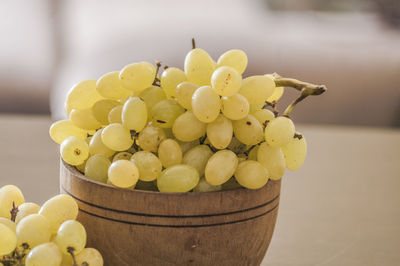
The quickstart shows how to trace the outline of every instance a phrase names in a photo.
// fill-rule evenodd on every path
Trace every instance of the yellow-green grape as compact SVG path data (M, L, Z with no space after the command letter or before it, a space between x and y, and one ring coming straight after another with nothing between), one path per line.
M139 171L139 179L143 181L152 181L156 179L161 173L162 169L162 165L158 157L152 153L147 151L141 151L134 153L131 159L135 164L137 167Z
M267 183L268 179L268 173L267 169L262 166L258 161L250 160L240 162L235 172L235 177L239 184L246 188L253 189L257 189L263 187Z
M197 146L201 144L200 143L199 139L196 139L196 140L189 142L184 142L177 140L179 141L177 141L181 148L182 152L182 154L185 154L188 150L192 149L192 148Z
M216 186L211 185L204 179L206 178L202 177L199 182L195 188L193 188L193 192L205 192L220 191L222 189L221 186L222 185Z
M24 203L19 206L18 207L18 212L16 216L15 223L17 224L25 217L31 214L36 214L39 212L40 208L41 207L37 204L29 202L25 202L27 203Z
M68 249L73 247L74 254L79 254L84 248L86 244L87 234L86 236L86 231L84 227L80 222L73 220L68 220L62 223L57 232L57 235L55 239L57 244L60 249L64 254L69 254Z
M233 133L233 131L232 122L224 116L223 115L219 115L214 121L208 124L207 125L207 137L210 142L212 146L218 149L225 149L230 143L232 139Z
M246 97L250 104L264 104L269 97L271 96L274 91L275 87L275 83L273 79L267 76L260 75L256 75L243 79L241 88L239 93Z
M17 207L24 203L25 201L24 197L22 193L19 188L13 185L6 185L0 188L0 217L5 217L3 218L11 219L11 215L10 211L11 211L13 207L13 203L14 203L16 207Z
M85 176L91 179L101 182L106 183L108 176L108 169L111 164L111 161L105 156L101 154L95 154L90 157L87 161L85 166L85 170L84 172Z
M247 99L242 95L241 94L237 94L230 97L222 97L221 104L222 102L221 109L222 113L228 118L232 120L239 120L245 118L249 113L249 103Z
M178 84L176 88L176 92L175 96L179 104L183 107L188 110L192 110L192 97L193 93L197 90L198 86L196 84L189 82L183 82L179 84Z
M68 255L63 253L60 251L62 255L62 261L60 266L70 266L74 264L73 260L71 255L69 253ZM56 243L54 239L53 243ZM55 238L56 235L54 235L54 238Z
M265 105L265 103L261 103L259 104L250 104L250 108L249 113L252 114L257 111L261 110Z
M185 56L184 69L185 73L189 81L196 84L200 86L210 85L211 76L214 71L216 66L214 62L208 53L202 49L198 48L192 50Z
M106 157L110 157L116 152L105 145L104 144L102 140L102 133L104 129L102 128L103 129L99 129L93 136L89 143L89 151L90 155L98 154L102 154L106 156Z
M95 119L102 125L108 125L109 123L108 116L111 110L117 106L121 105L118 101L107 99L103 100L101 100L95 103L92 108L92 113Z
M235 135L236 138L241 142L247 145L254 145L259 143L264 140L264 135L263 128L259 121L253 116L249 114L246 118L239 120L233 121L233 131Z
M291 119L281 116L274 119L268 123L265 129L265 139L268 144L273 147L281 147L286 145L293 139L295 132L295 127Z
M73 109L70 114L70 119L73 124L78 127L82 129L88 129L86 130L96 129L100 128L102 126L96 119L93 114L91 109L82 109L84 110Z
M144 101L147 107L148 111L148 115L150 118L151 111L154 105L155 105L161 101L167 99L167 97L164 91L161 87L157 86L151 86L146 89L140 93L139 97Z
M246 146L246 145L241 142L235 137L233 137L230 144L229 144L227 149L228 149L232 151L237 154L239 154L245 152L247 147Z
M114 162L113 162L109 168L108 171L108 179L112 185L122 188L128 188L134 186L137 182L139 178L139 170L137 166L132 161L124 160L118 160Z
M84 248L76 257L76 261L78 265L84 265L84 263L87 263L87 265L92 266L103 266L104 262L102 256L99 251L93 248Z
M233 175L237 167L238 163L238 159L235 153L229 150L221 150L212 155L208 161L206 165L205 172L205 177L207 182L212 185L217 186L222 184L228 181Z
M219 96L210 86L204 86L199 88L193 93L192 100L192 110L194 114L201 122L208 123L214 121L217 117L220 112L221 105L221 101Z
M71 106L66 102L65 101L64 107L66 115L69 117L70 113L72 110Z
M16 232L16 223L9 219L8 218L0 217L0 224L7 226L8 228L14 232Z
M276 87L273 93L267 100L268 102L272 102L277 101L281 98L284 92L284 87Z
M146 127L139 133L139 135L137 140L138 144L144 151L157 152L160 142L167 138L164 130L161 128L150 125Z
M158 191L157 185L157 181L156 180L148 182L139 180L136 185L134 189L137 190L155 191Z
M187 192L193 189L198 184L199 180L199 175L196 169L191 166L187 165L178 164L170 167L163 171L157 179L157 186L160 192Z
M22 219L18 224L16 230L17 240L18 246L24 243L28 244L31 249L36 246L50 241L51 233L51 226L47 218L39 214L31 214Z
M171 97L175 97L176 95L176 91L177 85L187 80L186 74L180 69L175 67L170 67L163 71L163 72L161 76L161 86L164 90L166 95L170 98Z
M211 79L211 86L218 95L229 97L235 95L239 91L242 82L242 78L240 74L233 68L229 66L221 66L216 69L213 73Z
M244 51L236 49L233 49L226 52L220 56L217 62L217 67L224 66L229 66L234 68L240 74L242 74L245 70L247 66L248 60L246 53Z
M213 153L210 148L206 145L199 145L194 147L187 151L183 157L182 162L182 164L189 165L193 167L198 171L199 175L199 176L203 176L205 172L205 168L207 163L209 159L213 154Z
M176 119L173 125L172 130L173 133L176 138L181 141L188 142L193 141L205 135L206 131L206 124L197 119L195 115L194 115L192 111L187 111Z
M269 110L265 109L261 109L251 114L260 122L261 125L265 126L271 121L275 118L275 116L273 112Z
M135 63L125 66L120 72L119 77L121 81L123 88L127 89L134 92L140 92L147 88L147 87L151 86L155 78L156 72L156 68L151 64L147 62L138 62L140 63Z
M79 110L90 109L94 103L104 98L97 92L96 87L96 80L85 80L73 86L67 95L67 99L66 104L68 107L68 109L75 109Z
M0 256L2 256L6 255L10 253L16 248L17 242L17 238L15 232L14 232L9 228L3 224L0 224Z
M60 153L63 160L67 163L74 166L82 164L89 156L89 146L86 141L74 136L71 136L66 139L61 143L60 148Z
M282 147L282 151L285 159L286 166L289 170L294 171L295 171L301 168L303 164L307 154L307 145L305 137L302 134L298 133L300 137L300 139L296 137L295 137L286 145Z
M268 172L270 179L275 180L279 180L283 175L285 171L285 161L283 153L280 147L273 147L269 145L265 142L264 142L259 146L257 154L257 159L268 171Z
M101 77L99 79L96 84L96 88L98 93L102 96L109 99L115 100L119 100L125 97L129 97L132 93L133 92L128 90L124 88L123 89L121 82L119 78L119 71L113 71L115 72L110 72L105 74Z
M160 143L158 151L158 156L162 164L165 168L167 168L174 165L180 164L182 160L182 151L179 144L174 140L172 139L165 139Z
M108 120L109 124L114 123L121 123L122 125L122 113L123 105L118 105L111 109L109 113L108 114Z
M67 220L73 220L77 218L78 212L78 206L74 199L70 195L61 194L51 198L44 203L40 209L39 214L44 215L50 223L51 229L51 233L54 234L56 233L60 225Z
M116 123L108 125L104 128L101 134L101 138L104 145L108 147L110 149L117 151L124 151L130 148L133 144L133 139L132 139L130 131L121 124Z
M177 101L172 99L167 99L169 100L165 100L161 101L154 106L153 105L152 112L152 124L155 126L162 128L171 128L176 118L185 112L185 109L179 105Z
M58 143L56 144L61 144L65 139L71 136L75 136L80 138L84 140L87 138L87 131L76 126L69 120L59 120L61 121L54 122L51 126L49 132L50 136L54 142Z
M221 189L224 190L231 190L235 189L242 188L242 187L237 181L235 177L233 177L228 180L228 181L221 185Z
M114 162L118 160L130 160L131 156L132 158L132 153L128 152L118 152L120 153L116 153L113 158L112 162Z
M50 242L51 243L44 243L40 245L33 248L28 254L25 261L25 265L28 266L57 266L61 265L63 256L58 246L54 243Z
M130 130L134 130L138 132L140 131L146 126L148 118L146 103L139 98L137 97L132 97L127 101L126 101L123 107L122 114L122 123L124 127Z
M259 145L257 145L252 148L251 149L248 155L248 159L251 160L255 160L255 161L257 160L257 156Z

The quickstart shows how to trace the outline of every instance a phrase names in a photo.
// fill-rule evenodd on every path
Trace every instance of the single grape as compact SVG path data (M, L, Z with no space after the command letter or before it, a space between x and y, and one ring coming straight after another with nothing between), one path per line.
M161 128L150 125L146 127L139 133L139 135L137 140L138 144L144 151L157 152L160 142L167 138L164 130Z
M132 153L128 152L118 152L120 153L116 153L113 157L112 163L113 162L114 162L118 160L130 160L131 156L132 158Z
M39 212L40 208L40 206L34 203L29 202L25 202L27 203L24 203L19 206L18 207L18 212L15 221L16 225L17 224L25 217L31 214L36 214Z
M233 133L233 129L232 122L224 116L223 115L219 115L214 121L208 124L207 125L207 137L212 145L216 148L219 149L223 149L227 148L230 143L232 139Z
M180 106L177 102L178 101L171 99L167 99L169 100L165 100L161 101L155 105L152 109L152 124L155 126L162 128L171 128L176 118L185 112L185 109Z
M50 242L51 243L44 243L35 247L31 250L29 252L26 258L25 263L26 266L57 266L61 265L62 261L62 254L58 246L54 243Z
M119 78L121 81L123 88L127 89L134 92L140 92L147 88L147 87L151 86L155 78L156 72L156 68L151 64L147 62L141 62L137 63L134 63L126 66L120 71Z
M221 150L212 155L208 161L206 165L205 172L205 177L207 182L212 185L217 186L222 184L229 180L233 175L237 167L238 163L238 159L235 153L229 150Z
M92 109L88 108L90 109L81 109L83 110L73 109L71 112L69 116L70 117L70 121L76 126L82 129L90 130L93 129L97 129L101 127L103 125L97 121L92 112Z
M108 180L115 186L122 188L128 188L134 186L137 182L139 178L139 171L137 166L132 161L124 160L119 160L112 163L108 170Z
M111 110L117 106L121 105L118 101L107 99L103 100L101 100L95 103L92 107L92 113L95 119L102 125L109 125L108 116Z
M285 163L287 168L292 171L296 171L296 170L300 169L303 164L306 157L307 151L307 144L304 135L297 133L300 137L300 139L296 137L295 137L286 145L282 147L282 151L285 159Z
M262 125L265 127L268 123L274 119L275 117L274 113L272 111L265 109L261 109L259 110L258 110L251 114L260 122L261 126Z
M180 115L175 121L172 128L172 131L174 135L178 140L188 142L193 141L205 135L206 131L206 124L198 120L192 111L187 111Z
M240 74L233 68L229 66L221 66L216 69L213 73L211 79L211 86L215 91L218 95L227 97L235 95L239 90L241 86L242 78Z
M257 153L257 160L268 170L269 178L273 180L279 180L283 175L285 171L285 161L284 156L280 147L274 147L270 146L267 142L263 142L259 147Z
M52 140L58 144L60 144L67 138L71 136L75 136L84 140L87 138L87 131L76 126L69 120L61 120L53 123L50 128L49 133Z
M122 120L124 127L130 130L134 130L138 132L140 131L146 126L148 118L146 103L139 98L137 97L132 97L127 101L126 101L123 107L122 114Z
M112 108L108 114L108 120L109 124L114 123L118 123L122 124L122 113L123 105L117 105L119 106L115 106L113 109Z
M140 93L139 97L144 101L147 107L148 111L148 117L149 115L150 117L153 106L154 106L161 101L166 99L167 97L164 91L161 87L157 86L151 86L146 89Z
M182 162L182 164L189 165L193 167L198 171L199 175L199 176L203 176L205 172L205 168L207 163L209 159L213 154L213 153L210 148L206 145L199 145L194 147L187 151L183 157Z
M10 253L16 248L17 242L17 238L15 232L14 232L4 224L0 224L0 256L2 256L6 255Z
M253 116L249 114L246 118L239 120L233 121L233 131L235 135L236 138L243 143L247 145L254 145L259 143L264 140L263 128L259 121Z
M17 207L24 203L25 201L24 197L22 193L19 188L13 185L6 185L0 188L0 217L5 217L3 218L11 219L11 214L10 212L13 207L13 203L14 203L16 207Z
M105 156L101 154L95 154L90 157L87 161L85 166L85 170L84 172L85 176L91 179L104 183L106 183L108 176L108 169L111 165L111 161Z
M161 86L164 90L165 94L169 97L168 98L177 96L176 95L176 89L177 85L187 80L186 74L180 69L174 67L170 67L163 71L163 72L161 76Z
M276 87L273 93L267 100L268 102L272 102L276 101L275 102L279 100L282 96L284 92L284 87Z
M166 139L161 142L159 146L158 152L158 156L162 164L165 168L167 168L174 165L180 164L182 160L182 151L179 144L174 140L172 139Z
M281 116L274 119L268 123L265 129L265 139L268 144L273 147L281 147L286 145L293 139L295 132L295 127L291 119Z
M157 185L160 192L187 192L193 189L198 184L199 180L199 175L196 169L191 166L178 164L170 167L163 171L157 180Z
M139 151L132 155L131 159L135 164L137 167L139 171L139 179L143 181L152 181L156 179L161 173L162 169L162 165L158 157L152 153L147 151Z
M60 148L60 153L63 160L67 163L71 165L79 165L83 163L89 156L89 146L86 141L74 136L71 136L66 139L61 143Z
M9 219L8 218L0 217L0 224L7 226L9 229L15 233L16 231L16 223Z
M102 256L99 251L93 248L84 248L76 257L76 261L78 265L82 265L86 262L88 266L103 266L104 262Z
M55 240L57 244L60 249L64 254L69 254L68 249L73 247L74 254L79 254L84 248L86 244L87 234L86 236L86 231L84 227L80 222L73 220L66 220L59 228Z
M192 110L192 97L193 93L197 90L198 86L196 84L188 82L183 82L179 84L178 84L176 88L176 91L175 96L179 104L183 107L188 110Z
M221 185L217 186L210 185L205 179L206 178L202 177L199 182L195 188L193 188L193 192L205 192L220 191L221 189Z
M247 66L248 60L246 53L244 51L236 49L233 49L226 52L220 56L217 62L217 67L224 66L229 66L235 69L239 74L243 73Z
M101 139L105 146L106 146L110 149L117 151L124 151L128 149L132 146L133 142L130 131L121 124L114 123L109 125L104 128L101 134Z
M215 92L210 86L204 86L199 88L193 93L192 98L192 110L194 114L201 122L208 123L214 121L217 117L220 112L221 105L221 101L219 95L215 93Z
M81 82L74 85L68 93L67 98L66 104L68 107L68 109L74 109L81 110L88 109L92 107L94 103L103 98L96 90L96 80L86 80Z
M102 154L106 156L106 157L110 157L116 152L105 145L104 144L102 140L102 136L103 128L101 129L99 129L93 136L89 143L89 151L90 155L98 154Z
M18 224L16 228L16 233L19 246L24 243L28 244L30 248L32 248L43 243L49 242L51 235L51 226L47 218L42 215L38 214L31 214L22 219Z
M119 100L125 97L129 97L131 95L132 91L124 89L119 78L120 71L113 71L115 72L110 72L100 77L96 84L96 88L98 93L103 97L114 100Z
M221 108L222 113L228 118L232 120L239 120L245 118L249 113L249 104L247 100L243 95L239 94L236 94L230 97L222 97L221 102L222 103Z
M182 154L185 154L188 150L192 149L192 148L197 146L201 144L200 143L199 139L196 139L196 140L189 142L184 142L177 140L179 141L177 141L181 148L182 152Z
M267 76L257 75L243 79L241 88L239 93L246 97L250 104L264 104L266 101L272 94L275 88L275 83L273 79Z
M263 187L267 183L268 179L267 169L262 166L258 161L248 160L240 162L235 172L235 177L239 184L246 188L253 189L257 189Z
M191 50L185 57L184 68L185 73L189 81L200 86L210 85L211 76L214 71L216 67L215 63L207 52L200 48L196 48Z

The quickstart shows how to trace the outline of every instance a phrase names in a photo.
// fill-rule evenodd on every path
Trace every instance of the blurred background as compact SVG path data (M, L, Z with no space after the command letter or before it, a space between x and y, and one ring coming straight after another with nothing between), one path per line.
M276 72L284 76L327 85L329 92L317 98L309 98L298 106L293 115L296 122L391 127L400 127L400 3L396 0L223 0L182 1L176 0L163 1L159 0L137 1L118 0L114 1L96 0L79 1L75 0L62 1L44 0L29 1L15 0L1 0L0 5L0 35L0 113L51 114L56 120L65 116L63 104L66 94L72 85L84 79L97 79L104 73L121 69L125 64L145 60L151 61L158 60L170 66L183 67L184 56L191 48L191 37L196 38L197 46L206 50L215 59L226 50L234 48L242 49L248 54L249 62L245 75L260 74ZM287 89L288 94L280 104L281 110L295 97L295 93Z

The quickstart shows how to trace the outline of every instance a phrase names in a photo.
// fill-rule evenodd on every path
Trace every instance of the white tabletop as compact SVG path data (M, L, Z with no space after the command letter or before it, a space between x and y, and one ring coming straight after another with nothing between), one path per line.
M281 199L277 224L270 247L262 265L305 265L378 265L400 265L400 130L330 126L313 126L299 125L297 129L305 135L308 143L309 153L303 168L296 172L287 172L283 179ZM53 195L58 194L58 145L54 144L48 135L50 118L45 116L22 116L0 115L0 186L7 184L15 184L23 190L27 201L32 201L40 204Z

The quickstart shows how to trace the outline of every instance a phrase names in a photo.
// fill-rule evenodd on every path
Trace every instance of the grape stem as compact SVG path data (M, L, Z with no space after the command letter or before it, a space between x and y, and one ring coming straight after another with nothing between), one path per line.
M195 49L196 47L195 39L193 37L192 39L192 49Z
M157 61L155 62L157 67L156 70L155 77L152 85L159 86L160 86L160 79L158 77L159 70L161 66L162 65L160 61Z
M268 106L272 107L273 111L273 112L276 118L278 116L279 112L277 108L277 101L274 101L270 102L266 101L265 103L265 107L264 105L263 109L267 107Z
M12 204L12 209L10 210L11 218L12 221L15 222L18 211L19 211L17 205L16 207L14 200Z
M78 265L76 261L75 254L74 255L75 248L71 247L69 247L68 246L67 251L71 256L73 261L73 265L71 266L78 266Z

